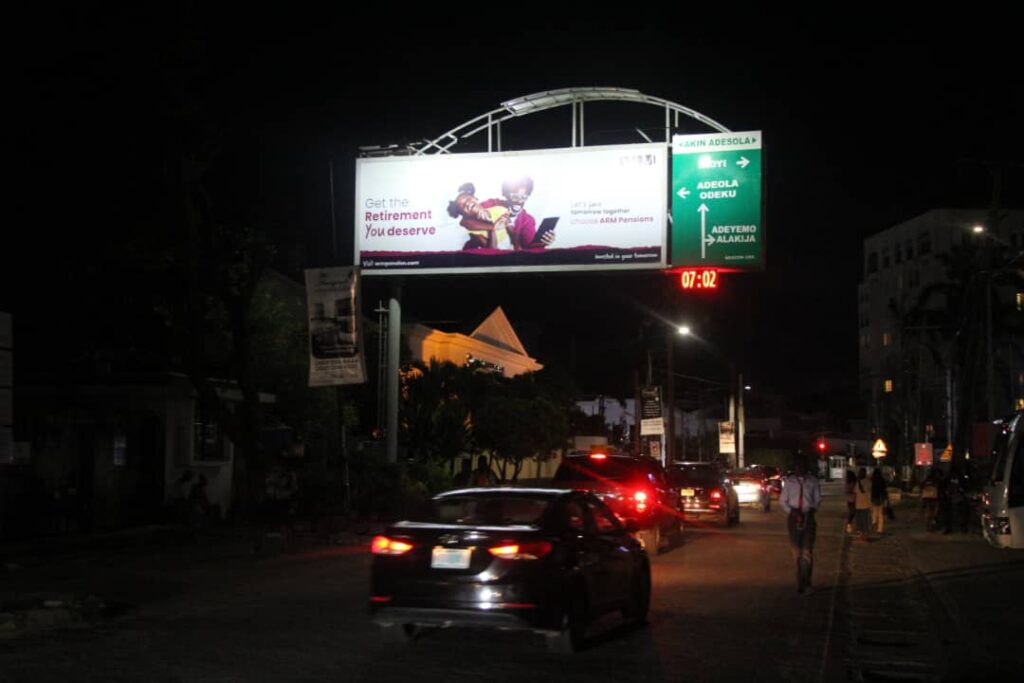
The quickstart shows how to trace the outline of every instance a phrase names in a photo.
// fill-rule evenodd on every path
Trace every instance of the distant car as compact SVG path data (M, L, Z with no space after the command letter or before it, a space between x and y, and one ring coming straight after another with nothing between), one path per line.
M720 526L726 526L740 522L740 509L737 495L724 469L716 463L706 462L681 462L668 467L669 482L679 490L680 500L686 520L715 519Z
M634 522L638 530L637 535L650 555L654 555L682 537L683 521L677 489L671 485L664 469L658 461L648 457L631 455L610 447L597 447L585 452L573 452L563 458L552 480L552 486L592 491L607 505L620 520Z
M453 490L434 497L429 511L414 520L398 522L373 539L370 602L371 615L388 641L403 641L415 636L423 627L467 626L533 630L545 634L550 649L561 652L576 651L583 643L588 623L604 614L619 610L627 621L645 623L650 603L651 584L649 559L630 531L636 529L633 522L622 523L594 494L572 490L493 487Z
M737 495L738 503L742 505L752 505L761 509L765 512L770 512L771 495L768 482L763 471L753 468L731 471L729 476Z
M766 465L752 465L749 469L761 472L765 479L770 495L777 500L780 495L782 488L782 476L778 468Z

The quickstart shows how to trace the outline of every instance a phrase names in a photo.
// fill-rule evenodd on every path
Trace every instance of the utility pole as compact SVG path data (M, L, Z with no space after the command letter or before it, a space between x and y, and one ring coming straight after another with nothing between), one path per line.
M744 444L745 428L745 421L744 398L745 388L742 373L739 373L737 387L738 396L737 407L736 438L736 449L738 468L745 468L745 448Z
M667 408L665 423L666 437L662 464L666 465L674 461L674 444L675 438L674 431L674 372L673 365L675 331L670 331L666 336L667 394L665 403Z

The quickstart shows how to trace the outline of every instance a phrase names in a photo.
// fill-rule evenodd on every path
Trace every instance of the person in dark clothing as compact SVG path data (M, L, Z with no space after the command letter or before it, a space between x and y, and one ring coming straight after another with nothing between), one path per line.
M455 477L454 482L456 486L461 487L471 486L473 477L472 462L468 457L461 460L460 466L460 470Z
M481 487L496 486L498 482L497 478L490 466L487 456L480 455L477 462L477 467L473 474L472 485Z
M964 479L959 470L953 469L950 473L947 489L947 494L949 501L949 508L945 521L944 533L951 533L955 517L961 533L966 533L968 529L970 510L969 500L963 483Z
M938 498L937 513L935 525L936 529L941 528L943 534L947 534L951 533L952 527L952 491L950 479L946 476L942 476L937 479L938 489Z
M847 469L846 471L845 490L847 506L847 515L846 532L851 534L854 530L853 524L855 517L855 489L857 480L856 475L853 470Z
M879 534L884 533L885 508L888 503L888 495L887 486L880 467L876 467L873 472L871 479L871 509L872 525Z

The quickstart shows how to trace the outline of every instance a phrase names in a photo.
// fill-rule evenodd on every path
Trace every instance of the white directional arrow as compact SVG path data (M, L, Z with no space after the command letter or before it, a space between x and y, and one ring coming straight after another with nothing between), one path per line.
M696 209L701 215L701 258L706 260L706 255L707 237L711 237L705 235L706 231L706 214L710 209L703 203Z
M710 245L714 244L716 241L715 237L711 235L708 235L705 239L705 244Z
M690 193L691 192L684 187L682 187L677 193L677 195L683 199L687 199L686 198Z
M746 157L741 156L739 160L736 161L736 164L745 169L750 162Z

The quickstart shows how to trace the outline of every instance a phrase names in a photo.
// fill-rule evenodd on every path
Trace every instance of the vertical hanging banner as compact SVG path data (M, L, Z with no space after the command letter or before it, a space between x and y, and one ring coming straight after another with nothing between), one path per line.
M310 346L310 386L326 386L364 383L366 378L362 348L361 311L358 298L360 279L358 267L335 267L320 269L306 269L305 275Z
M660 387L643 387L641 395L641 436L664 435L664 422L662 412Z
M722 421L718 423L719 425L719 454L736 454L735 426L735 422L731 421Z

